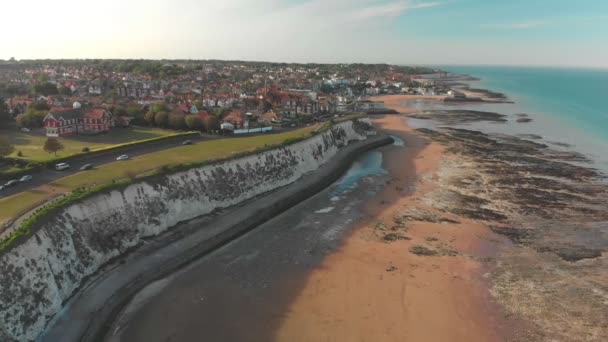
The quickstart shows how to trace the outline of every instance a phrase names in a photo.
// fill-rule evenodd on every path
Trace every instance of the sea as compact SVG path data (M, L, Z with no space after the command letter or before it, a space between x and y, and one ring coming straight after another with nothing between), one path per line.
M546 142L553 143L558 149L566 144L572 145L567 147L585 154L593 160L595 167L608 172L608 70L603 69L485 66L440 66L441 69L458 74L468 74L481 80L467 82L471 88L481 88L504 93L514 104L466 104L471 109L494 111L514 117L516 113L527 113L535 121L528 123L515 123L514 119L507 125L487 125L484 130L489 130L495 133L512 133L535 134L542 136ZM434 108L451 108L447 105L438 105ZM423 108L429 104L421 104Z

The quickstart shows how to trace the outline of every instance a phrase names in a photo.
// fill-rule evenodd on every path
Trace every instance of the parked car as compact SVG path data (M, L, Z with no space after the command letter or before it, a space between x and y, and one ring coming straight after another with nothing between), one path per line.
M32 131L28 128L24 128L26 127L19 129L23 132L28 132Z
M55 169L58 171L63 171L61 170L69 169L70 167L70 165L66 163L59 163L55 165Z
M88 170L93 168L93 164L88 163L88 164L83 165L80 169L81 171Z
M4 186L2 185L0 185L0 190L1 192L4 188Z
M129 158L129 156L127 155L121 155L115 159L118 161L122 161L130 159Z
M19 179L19 182L26 182L32 180L32 176L30 175L25 175Z
M12 180L8 181L5 185L5 187L8 187L18 184L19 181L17 180Z
M182 142L182 145L189 145L193 144L192 140L186 140Z

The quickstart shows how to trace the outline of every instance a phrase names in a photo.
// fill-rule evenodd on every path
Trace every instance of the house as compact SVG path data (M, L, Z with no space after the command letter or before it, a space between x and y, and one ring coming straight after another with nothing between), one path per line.
M320 113L327 114L334 114L336 111L337 107L335 102L331 99L327 97L319 97L318 105L318 109Z
M290 117L294 117L302 111L302 105L301 100L302 99L297 96L293 95L290 94L287 98L283 98L281 101L282 113Z
M102 94L102 90L101 83L97 80L90 82L88 89L88 94L91 95L100 95Z
M318 102L313 100L305 100L302 102L301 109L301 114L312 115L317 115L319 111L318 106Z
M242 112L235 110L233 111L232 111L228 114L222 119L222 123L228 123L232 125L236 128L241 128L244 126L244 122L245 120L243 116Z
M375 101L363 100L355 103L355 108L354 106L355 111L361 112L378 111L386 110L385 103L381 101Z
M91 108L83 109L79 103L75 102L72 108L52 108L43 120L44 125L47 137L58 137L81 134L95 134L109 131L115 124L112 114L107 110L103 108Z
M258 122L263 123L261 124L269 125L273 123L276 123L281 121L278 115L272 111L268 111L268 112L261 114L259 118L258 117Z

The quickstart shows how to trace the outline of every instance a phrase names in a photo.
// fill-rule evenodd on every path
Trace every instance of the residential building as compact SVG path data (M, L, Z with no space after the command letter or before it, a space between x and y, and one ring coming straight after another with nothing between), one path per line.
M107 110L103 108L82 108L78 102L74 102L73 108L52 108L43 120L47 137L58 137L82 134L95 134L109 131L114 125L114 120L112 114Z

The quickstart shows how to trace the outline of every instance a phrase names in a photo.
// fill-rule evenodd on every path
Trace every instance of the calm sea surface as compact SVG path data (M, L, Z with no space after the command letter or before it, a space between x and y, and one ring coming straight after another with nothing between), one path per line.
M521 125L511 125L511 130L515 129L529 133L537 133L549 140L571 143L574 148L592 157L599 168L608 169L608 70L552 68L470 66L441 66L444 70L471 75L480 78L480 82L470 82L471 87L477 87L505 93L511 99L515 101L515 105L479 105L473 109L491 110L508 114L527 113L535 120L533 124Z

